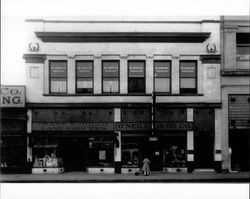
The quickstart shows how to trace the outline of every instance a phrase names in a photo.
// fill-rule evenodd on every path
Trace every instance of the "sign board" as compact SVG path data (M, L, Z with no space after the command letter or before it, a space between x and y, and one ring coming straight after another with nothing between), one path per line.
M170 77L170 63L168 62L155 62L155 77Z
M156 129L159 130L192 130L193 128L193 123L189 122L185 123L156 123Z
M35 131L113 131L114 129L114 124L112 123L32 123L32 130Z
M148 131L152 129L152 124L150 123L125 123L119 122L117 123L116 124L116 130L119 131L133 131L144 130L144 131L148 130ZM193 124L192 122L188 122L186 123L156 123L156 130L192 130L193 128Z
M111 61L113 62L103 62L103 77L118 77L119 75L118 73L119 69L118 71L119 65L118 67L118 62L117 62Z
M129 77L144 77L144 62L129 62Z
M180 77L196 77L196 63L194 62L180 62Z
M23 86L1 86L0 97L1 95L1 107L24 107L25 105L25 87Z
M54 62L50 62L50 76L53 77L67 77L67 62L61 61L60 62L58 61Z
M89 61L87 63L87 61L85 62L77 62L77 77L93 77L93 63Z

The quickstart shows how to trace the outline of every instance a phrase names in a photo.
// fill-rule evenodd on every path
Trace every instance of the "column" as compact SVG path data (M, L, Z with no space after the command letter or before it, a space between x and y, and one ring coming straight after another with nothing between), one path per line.
M45 94L49 94L49 62L47 58L46 59L44 63L43 74L43 93ZM28 74L27 72L26 74Z
M193 165L194 159L194 133L191 129L191 131L187 131L187 162L188 172L192 172L193 171L194 163ZM193 122L193 108L187 108L187 122Z
M171 72L172 70L171 78L172 94L179 94L180 92L179 77L179 55L172 55L172 63Z
M154 88L153 89L154 81L154 77L153 70L154 72L153 65L153 55L147 55L146 58L146 66L145 70L146 74L145 73L146 83L146 92L147 94L151 94L153 92Z
M68 92L66 93L71 94L75 94L75 88L76 80L75 76L76 72L75 69L76 71L75 62L75 55L68 55L68 63L67 67L68 79L67 77L68 81L67 80L68 88Z
M215 139L214 150L214 154L215 168L217 172L221 172L222 162L221 145L221 126L222 122L221 113L222 113L221 109L215 109Z
M236 35L237 27L223 27L224 43L224 64L225 70L235 70L237 69L236 64Z
M203 66L201 60L199 60L197 64L197 88L198 94L203 94Z
M101 94L102 92L102 72L101 57L103 56L99 55L94 55L94 94Z
M128 70L127 55L121 55L120 58L121 58L120 63L120 93L123 94L127 94L128 92Z
M115 141L117 141L114 147L114 157L115 169L115 173L121 173L121 132L119 131L115 131L116 135L116 138L114 139L118 139ZM114 122L120 122L121 120L121 109L119 108L114 108Z
M32 147L30 147L30 139L32 139L28 136L31 135L32 131L32 111L30 108L27 112L27 162L32 162Z

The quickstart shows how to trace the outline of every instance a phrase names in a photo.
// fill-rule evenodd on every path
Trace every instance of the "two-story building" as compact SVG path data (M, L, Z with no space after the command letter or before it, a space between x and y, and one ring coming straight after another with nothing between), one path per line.
M27 50L24 55L26 66L26 104L28 117L27 128L27 159L34 161L33 173L73 171L86 171L92 173L132 173L138 171L141 166L143 158L148 157L151 161L151 169L157 171L191 171L197 168L221 169L222 134L220 76L220 19L199 19L189 19L183 21L153 20L108 21L54 20L32 19L27 20Z
M222 69L221 73L222 75L221 81L222 103L222 145L223 165L223 169L227 170L242 171L249 171L250 167L250 92L250 26L249 16L221 16L221 27Z

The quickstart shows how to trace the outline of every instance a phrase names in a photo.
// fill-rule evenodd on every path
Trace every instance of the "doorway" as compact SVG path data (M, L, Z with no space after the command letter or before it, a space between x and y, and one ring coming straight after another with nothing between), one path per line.
M63 159L63 164L66 172L67 171L86 171L87 163L87 156L88 144L87 139L83 138L63 138L60 140L59 147L59 153L60 155Z

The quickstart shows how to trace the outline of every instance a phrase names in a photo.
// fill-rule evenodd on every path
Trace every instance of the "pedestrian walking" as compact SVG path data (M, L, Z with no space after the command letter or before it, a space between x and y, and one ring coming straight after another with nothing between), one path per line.
M143 164L142 169L143 173L145 176L149 176L150 174L150 163L151 163L149 159L147 158L146 157L143 161Z

